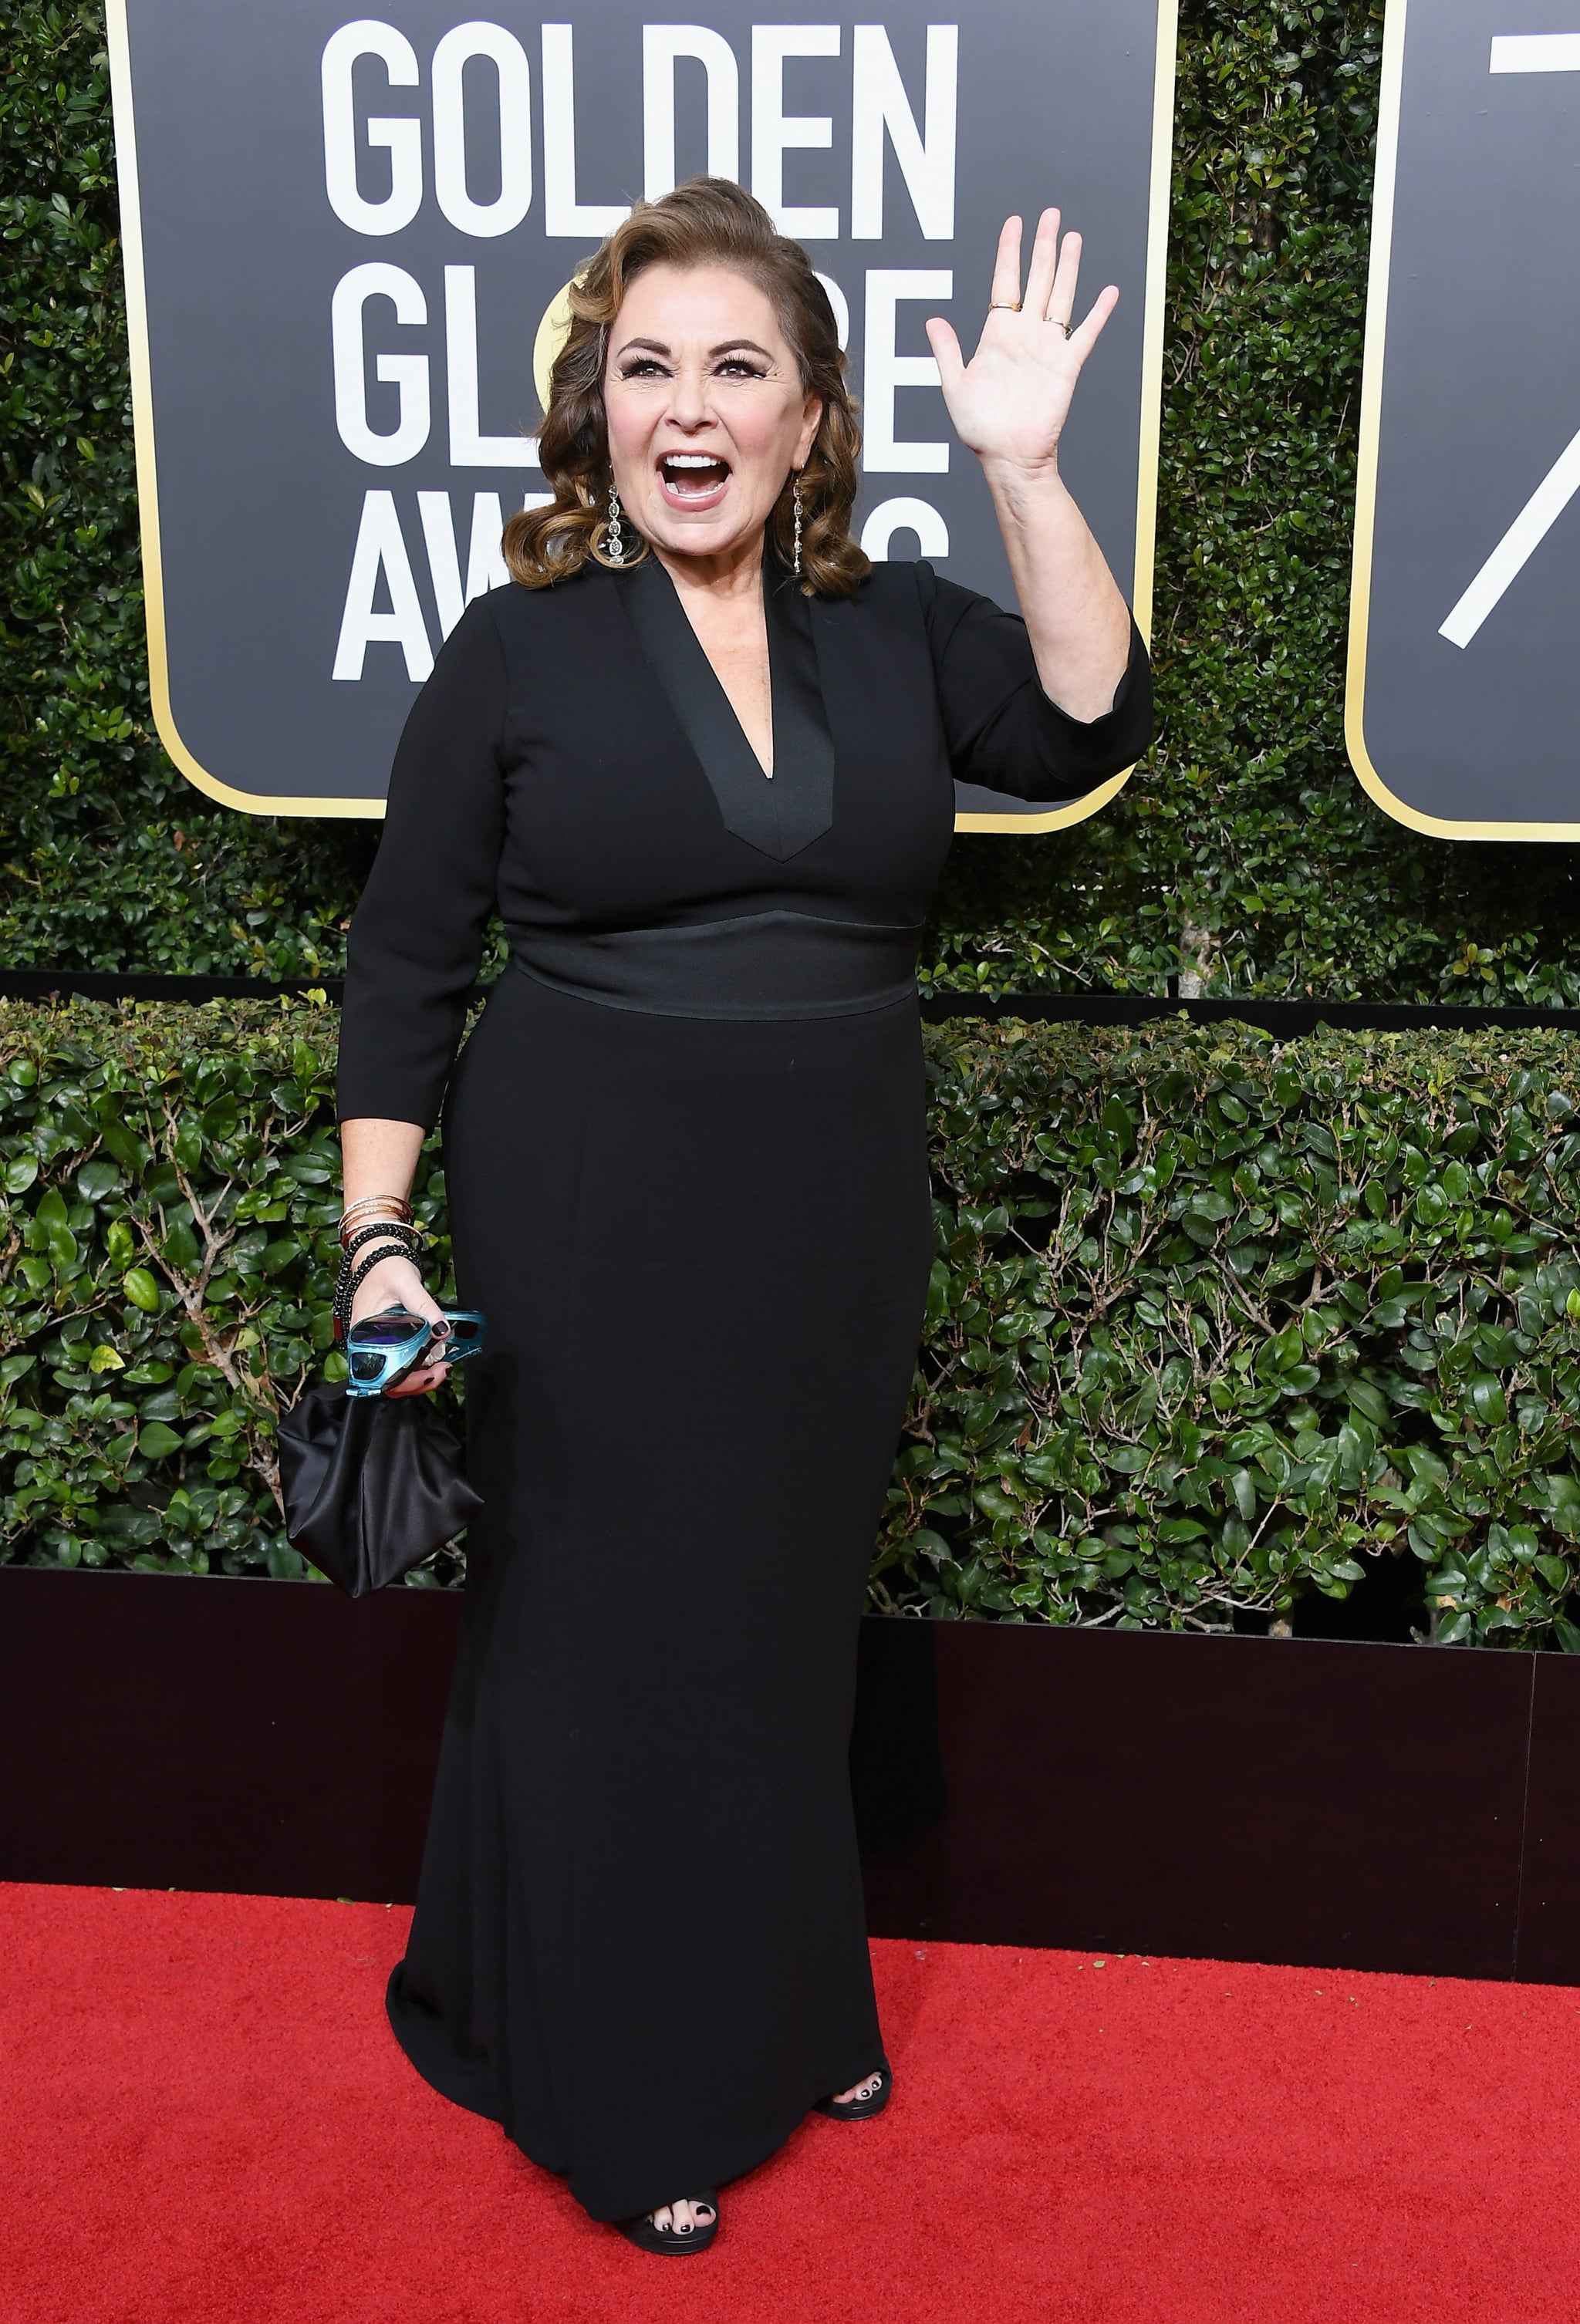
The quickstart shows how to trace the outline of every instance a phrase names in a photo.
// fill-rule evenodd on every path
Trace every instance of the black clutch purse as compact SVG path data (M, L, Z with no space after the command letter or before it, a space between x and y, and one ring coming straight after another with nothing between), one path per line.
M354 1599L393 1582L458 1532L483 1504L465 1475L461 1444L424 1397L347 1397L342 1385L324 1384L304 1392L279 1421L279 1458L288 1537L294 1547Z

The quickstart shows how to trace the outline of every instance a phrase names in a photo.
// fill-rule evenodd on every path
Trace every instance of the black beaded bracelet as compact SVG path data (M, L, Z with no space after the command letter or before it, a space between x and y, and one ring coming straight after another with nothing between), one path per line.
M411 1250L419 1249L424 1237L422 1229L392 1221L382 1221L356 1229L343 1243L341 1259L342 1266L368 1243L380 1239L394 1239Z
M393 1222L362 1231L350 1240L341 1258L333 1300L334 1332L337 1342L344 1341L350 1327L352 1305L360 1284L385 1259L402 1256L415 1263L420 1238L416 1231Z

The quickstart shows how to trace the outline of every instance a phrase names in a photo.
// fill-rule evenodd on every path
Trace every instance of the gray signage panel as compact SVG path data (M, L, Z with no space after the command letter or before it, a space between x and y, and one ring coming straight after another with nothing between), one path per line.
M867 438L857 526L872 556L926 554L963 582L1008 600L1010 577L977 464L951 438L922 324L938 311L975 340L1002 217L1058 200L1087 238L1082 302L1112 279L1123 300L1081 383L1066 470L1145 627L1150 604L1174 25L1170 0L976 0L968 21L938 23L914 0L891 0L881 23L759 23L734 0L698 23L651 23L630 0L584 0L547 23L506 6L471 19L447 0L386 0L383 14L355 19L328 0L219 8L212 0L112 0L109 12L154 704L162 738L188 777L210 794L254 813L379 815L397 733L435 651L471 595L506 578L498 549L503 517L544 488L532 438L563 287L633 199L707 168L748 183L811 253L845 319ZM1119 782L1086 802L1013 812L989 793L961 794L966 828L1043 829L1094 811Z
M1489 838L1580 838L1580 303L1572 257L1580 232L1580 8L1574 0L1389 0L1362 419L1346 718L1350 757L1365 788L1397 819L1432 835Z

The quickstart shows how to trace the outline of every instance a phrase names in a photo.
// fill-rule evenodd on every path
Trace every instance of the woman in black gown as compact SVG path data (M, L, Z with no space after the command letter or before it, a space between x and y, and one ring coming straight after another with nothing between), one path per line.
M920 927L951 836L954 776L1026 798L1070 798L1123 768L1150 739L1147 659L1118 592L1058 475L1057 446L1077 374L1117 294L1070 328L1079 241L1044 214L1021 302L1021 224L1005 227L983 342L967 366L947 324L929 325L952 420L993 489L1025 621L909 562L871 567L848 537L857 439L831 311L808 259L738 187L704 180L634 211L580 281L540 447L557 506L513 518L505 540L515 582L472 604L442 652L402 739L377 862L353 926L339 1067L347 1199L365 1222L406 1194L422 1136L445 1104L445 1159L459 1294L490 1328L467 1399L471 1474L485 1502L469 1531L468 1608L411 1939L388 1997L395 2034L430 2084L484 2116L649 2250L699 2251L717 2230L716 2187L772 2154L814 2104L852 2119L879 2110L890 2088L871 1980L845 1760L866 1566L915 1360L931 1251L915 965ZM436 1308L410 1259L389 1255L359 1285L355 1309ZM454 1064L486 920L498 908L513 957Z

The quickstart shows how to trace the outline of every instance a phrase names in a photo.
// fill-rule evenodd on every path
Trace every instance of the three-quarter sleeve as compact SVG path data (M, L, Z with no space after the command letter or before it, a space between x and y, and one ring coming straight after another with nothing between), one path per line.
M351 924L338 1061L337 1100L340 1119L372 1117L434 1125L464 1026L467 1004L479 965L484 931L494 902L504 829L504 799L500 752L507 695L506 658L485 600L470 605L442 650L408 718L395 757L383 831L370 879Z
M915 567L935 672L938 700L956 778L1026 799L1058 800L1078 797L1129 766L1148 748L1153 731L1151 678L1147 650L1132 621L1129 659L1109 712L1087 723L1076 719L1053 702L1042 689L1027 627L1019 615L1007 613L990 600L938 576L925 561Z

